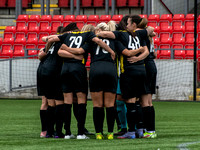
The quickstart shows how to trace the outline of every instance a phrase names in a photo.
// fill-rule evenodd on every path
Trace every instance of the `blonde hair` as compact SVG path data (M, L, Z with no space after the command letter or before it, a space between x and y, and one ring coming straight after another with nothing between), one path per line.
M89 31L94 32L95 28L93 25L89 24L85 25L84 25L81 30L82 31Z
M103 31L115 31L116 29L115 25L116 25L115 21L110 21L106 24L105 22L102 22L98 24L97 25L95 29L101 29Z

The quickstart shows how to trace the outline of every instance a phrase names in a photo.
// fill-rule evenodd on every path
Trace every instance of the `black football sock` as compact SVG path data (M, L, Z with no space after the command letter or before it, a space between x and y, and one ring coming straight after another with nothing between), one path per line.
M86 117L86 108L87 104L78 104L78 135L83 135L84 134L84 130Z
M40 110L40 115L41 125L42 131L47 131L47 110Z
M143 115L142 108L139 102L137 100L136 105L136 128L138 129L142 129L143 127Z
M57 105L56 108L56 113L55 114L56 118L55 116L56 120L56 130L57 134L61 134L62 132L63 125L64 119L63 115L64 113L64 104L60 104L62 105Z
M93 107L93 120L95 128L96 133L103 133L103 129L104 115L104 108L102 107Z
M54 134L54 130L55 118L55 107L48 106L47 111L47 121L48 119L47 124L48 122L47 126L47 130L48 134L53 135Z
M76 103L73 103L73 113L78 123L78 103L74 102Z
M114 127L115 115L115 108L113 107L107 107L106 110L106 116L107 122L108 132L113 132Z
M150 131L150 121L151 115L150 110L150 106L146 106L148 107L142 107L143 115L143 120L144 128L148 131Z
M64 115L63 113L64 121L64 128L66 132L65 134L67 135L71 135L70 124L71 126L71 110L72 104L64 104Z
M131 132L135 132L136 118L136 108L135 103L126 103L127 109L127 117L128 129L129 127L128 131Z
M150 110L151 118L150 123L151 123L150 127L150 131L155 131L155 111L154 106L150 106Z
M117 125L117 130L119 131L121 128L121 122L120 122L117 109L115 107L115 118Z

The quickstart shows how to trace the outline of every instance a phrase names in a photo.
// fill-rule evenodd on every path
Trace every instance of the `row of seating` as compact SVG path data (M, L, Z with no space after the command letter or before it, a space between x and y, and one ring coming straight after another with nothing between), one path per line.
M0 7L9 8L15 8L16 6L16 0L0 0ZM31 3L31 0L22 0L22 7L24 8L28 8L28 3Z
M144 0L115 0L116 6L117 7L144 7ZM80 6L83 7L105 7L105 0L80 0ZM63 7L70 7L70 0L59 0L58 2L58 6L62 8ZM109 0L109 7L113 6L112 5L112 0ZM74 6L76 6L76 0L74 0Z
M175 50L173 55L174 59L194 59L194 51L192 50ZM157 53L157 58L160 59L171 59L171 51L169 50L158 50ZM200 58L200 51L198 50L196 54L196 57L199 58Z

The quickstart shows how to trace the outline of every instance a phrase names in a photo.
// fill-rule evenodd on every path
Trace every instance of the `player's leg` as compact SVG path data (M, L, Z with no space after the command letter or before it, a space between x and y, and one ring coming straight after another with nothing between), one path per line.
M47 138L52 137L54 136L54 132L55 118L55 105L56 107L55 102L55 100L53 99L47 99L48 101L47 116L47 134L46 136Z
M143 131L144 127L143 120L143 114L141 105L139 100L137 98L136 105L136 137L138 138L142 138L143 136Z
M86 116L87 108L86 110L87 102L87 98L86 93L81 92L77 92L79 93L75 93L77 94L78 104L78 132L77 139L87 138L84 133L85 125Z
M103 99L103 91L99 91L101 92L91 92L91 96L93 104L93 120L96 133L96 139L103 139L103 127L104 117L105 113L104 115Z
M118 107L116 107L117 111L117 114L121 124L121 128L119 132L118 131L117 135L122 135L126 133L127 131L127 119L126 115L127 111L125 100L123 99L121 95L118 94L119 92L117 94L116 106ZM119 93L121 94L121 92Z
M104 105L106 108L106 117L107 121L108 133L107 138L109 139L113 139L114 137L113 138L113 133L115 118L115 109L114 107L116 95L115 93L108 92L104 92Z
M70 93L64 93L64 123L65 135L65 139L68 139L75 138L73 134L72 135L70 127L71 125L71 111L73 100L73 94L72 92Z
M47 98L44 96L42 96L42 102L40 110L40 114L41 126L41 130L42 128L41 132L40 137L46 137L47 129L47 111L48 105Z
M62 131L64 120L64 99L62 98L56 98L59 99L55 101L56 103L56 109L55 113L56 123L56 133L55 138L64 138L64 133L63 135Z
M147 107L145 111L147 111L146 114L147 112L149 116L148 117L149 119L147 132L145 133L144 137L149 138L156 138L157 136L157 134L155 132L155 111L154 107L152 103L152 94L155 94L156 85L156 81L157 69L155 65L155 63L153 60L151 61L146 62L145 67L146 67L147 77L147 82L149 90L148 99L148 109Z

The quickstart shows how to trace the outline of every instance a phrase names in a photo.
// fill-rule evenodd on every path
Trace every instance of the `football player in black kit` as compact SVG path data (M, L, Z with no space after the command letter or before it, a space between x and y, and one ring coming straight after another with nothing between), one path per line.
M156 82L157 69L154 61L155 57L156 57L154 49L153 39L152 37L156 35L154 32L148 37L146 37L146 43L149 51L149 55L145 58L144 63L145 61L145 66L147 77L146 83L147 87L147 94L141 96L141 103L143 111L144 125L145 129L147 130L144 134L144 138L156 138L157 136L157 134L155 132L155 112L154 107L152 103L152 95L155 94ZM138 30L141 30L146 28L147 26L148 20L145 18L143 18L143 19L138 26ZM137 57L133 58L131 58L131 61L137 61Z
M120 77L120 83L122 95L123 98L126 99L127 113L127 121L129 129L128 132L123 135L118 137L122 139L127 138L133 139L137 136L135 136L136 112L136 108L135 104L137 96L139 98L142 94L146 94L146 87L145 85L146 73L144 65L144 60L142 59L146 58L149 53L144 39L143 37L148 36L149 32L153 32L153 27L148 30L143 30L139 32L135 30L142 19L141 17L137 15L132 15L128 20L127 31L101 32L97 35L99 36L116 39L120 41L126 48L130 50L133 49L138 49L141 47L139 46L144 46L145 51L141 55L140 53L135 56L139 56L140 60L135 63L131 63L127 60L129 56L125 50L121 52L123 55L123 57L121 57L121 71L122 73ZM142 137L143 135L143 129L138 128L138 132Z
M64 59L64 63L62 69L61 76L63 84L62 88L64 95L65 111L65 127L66 133L65 138L70 140L73 136L74 137L71 133L70 129L71 115L71 108L73 100L73 92L75 92L77 96L78 100L78 131L77 139L88 139L88 138L84 133L84 129L86 114L86 103L87 97L86 97L88 89L87 84L87 76L85 67L81 60L74 59ZM86 31L87 32L75 32L63 34L62 36L54 37L48 39L48 49L50 44L57 41L59 41L65 44L70 47L76 48L80 48L86 41L87 43L94 42L96 43L111 53L111 57L115 57L115 54L113 50L102 41L93 34L95 33Z
M117 82L117 73L116 66L109 53L106 51L102 49L97 45L92 46L90 44L88 49L91 55L91 64L89 80L90 82L90 87L91 95L93 103L93 119L95 127L96 133L96 139L100 139L99 140L103 139L103 134L102 136L103 131L104 111L104 105L106 108L106 116L107 120L108 130L107 138L109 139L113 139L113 131L115 114L114 111L114 106L116 94ZM115 41L111 39L101 39L106 42L111 48L116 50L117 51L125 51L129 56L133 56L136 54L144 51L142 47L136 50L128 50L119 42L115 40ZM101 23L97 25L95 32L97 33L100 31L111 30L111 31L115 30L115 24L112 20L108 24L108 25L105 23ZM74 54L77 54L84 53L84 50L81 48L77 49L66 47L66 50ZM87 26L83 28L86 28L91 25L87 25ZM90 31L92 27L93 26L91 26Z

